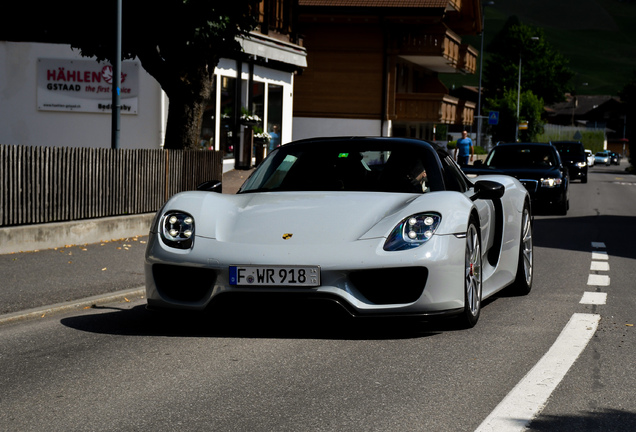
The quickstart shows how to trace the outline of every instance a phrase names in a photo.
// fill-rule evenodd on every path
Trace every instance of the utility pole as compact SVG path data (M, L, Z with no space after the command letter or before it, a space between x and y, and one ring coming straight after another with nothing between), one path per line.
M122 46L121 42L122 34L122 0L116 0L117 4L116 17L116 38L115 55L113 63L112 106L112 120L111 143L111 149L119 149L121 97L120 93L121 81L121 58Z

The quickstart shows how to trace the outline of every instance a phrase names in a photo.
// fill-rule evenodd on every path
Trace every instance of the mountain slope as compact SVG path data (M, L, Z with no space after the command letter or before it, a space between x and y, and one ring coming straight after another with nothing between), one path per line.
M550 43L571 61L569 66L576 73L571 83L578 94L597 94L616 95L632 77L632 73L636 68L636 2L623 0L495 0L495 4L485 8L485 47L495 37L510 16L516 15L522 23L543 29ZM453 85L478 85L478 74L468 77L446 76L441 78L449 87ZM478 49L480 45L480 37L466 37L465 41Z

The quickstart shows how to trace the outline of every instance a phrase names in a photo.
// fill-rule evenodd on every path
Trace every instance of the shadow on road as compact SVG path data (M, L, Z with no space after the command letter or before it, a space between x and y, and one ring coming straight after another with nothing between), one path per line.
M593 216L574 217L536 218L534 222L534 247L540 247L562 249L584 252L592 252L591 242L601 242L605 244L609 255L633 259L636 258L636 250L633 246L636 241L636 216L597 215Z
M105 334L131 336L195 337L309 339L360 340L376 340L409 339L433 336L442 332L460 330L455 320L447 319L424 323L421 319L375 318L354 319L343 313L335 312L323 307L304 308L301 312L266 308L258 312L235 308L228 308L203 312L159 312L146 310L145 304L131 308L94 307L101 312L64 318L60 321L64 326L86 332Z
M580 415L570 415L556 416L550 415L540 416L531 422L527 431L539 432L570 431L632 431L636 430L636 413L614 409L603 409L596 412L581 413Z

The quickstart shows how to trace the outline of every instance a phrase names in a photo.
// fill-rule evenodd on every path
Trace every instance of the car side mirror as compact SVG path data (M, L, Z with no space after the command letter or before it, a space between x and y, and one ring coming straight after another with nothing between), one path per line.
M473 166L483 166L484 164L483 160L479 159L473 162Z
M202 191L206 191L213 192L222 193L222 185L221 181L215 180L211 180L213 181L207 181L202 183L197 186L197 190Z
M481 199L493 200L501 198L504 194L505 188L502 184L495 182L487 180L482 180L476 182L474 186L475 194L472 200Z

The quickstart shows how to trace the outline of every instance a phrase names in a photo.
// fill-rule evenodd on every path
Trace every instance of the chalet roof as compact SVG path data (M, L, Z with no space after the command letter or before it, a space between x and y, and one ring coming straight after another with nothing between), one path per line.
M585 115L599 106L613 99L617 99L616 97L605 95L582 95L574 96L568 93L565 101L557 103L546 108L546 110L553 115L573 115L578 116Z
M299 0L299 6L318 7L362 7L371 8L375 7L382 8L446 8L450 0Z

